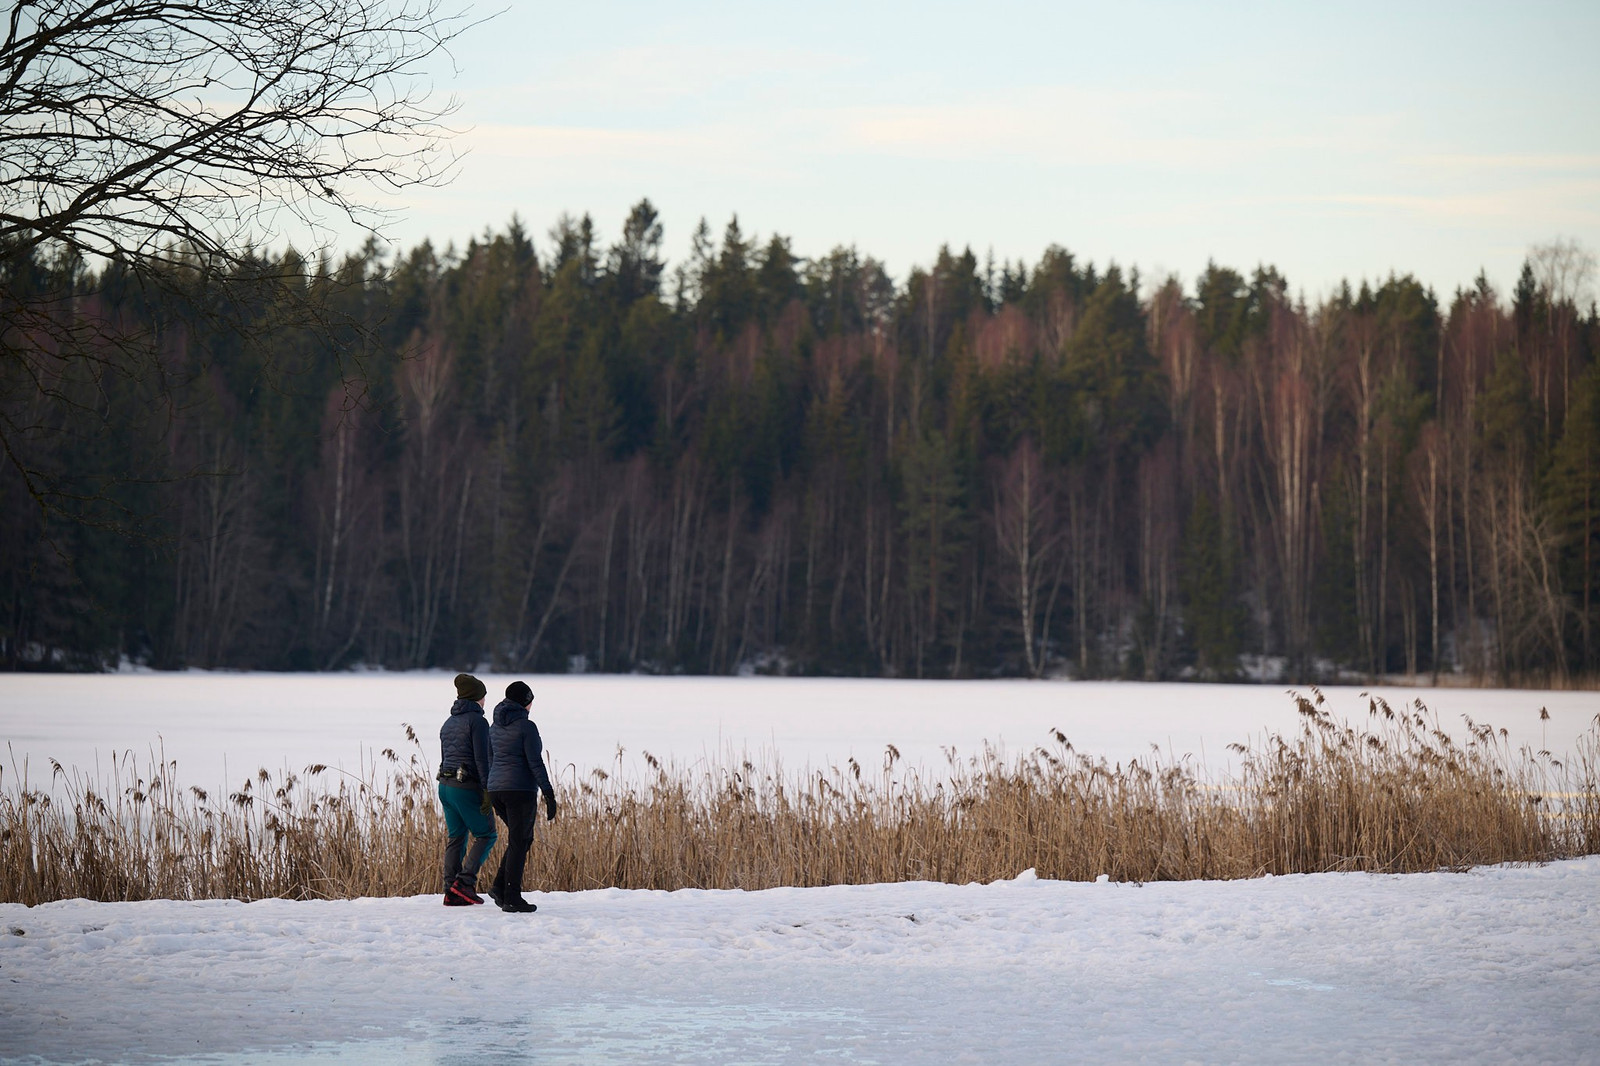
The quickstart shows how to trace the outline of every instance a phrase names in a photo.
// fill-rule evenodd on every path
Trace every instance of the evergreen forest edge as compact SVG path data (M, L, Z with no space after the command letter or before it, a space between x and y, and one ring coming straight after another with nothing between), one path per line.
M854 248L803 261L785 239L747 240L735 219L717 242L702 222L687 260L669 272L654 208L642 201L607 248L588 219L561 218L544 253L518 222L444 255L426 243L387 263L372 244L334 263L263 254L220 285L199 265L151 284L126 272L34 257L7 265L8 296L105 329L38 335L6 323L3 403L14 458L0 473L0 669L100 669L131 661L159 668L340 669L355 665L721 674L735 672L931 677L1050 676L1232 680L1249 675L1298 680L1433 674L1485 683L1585 684L1600 670L1600 317L1527 266L1506 299L1482 277L1444 301L1409 276L1340 290L1309 306L1275 270L1208 267L1189 290L1048 249L1036 264L992 264L945 249L899 284ZM137 373L96 347L135 335L153 356ZM278 314L286 301L322 308L319 326Z

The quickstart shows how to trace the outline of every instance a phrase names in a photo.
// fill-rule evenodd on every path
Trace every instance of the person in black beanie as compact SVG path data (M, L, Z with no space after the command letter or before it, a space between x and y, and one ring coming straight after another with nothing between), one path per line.
M494 810L507 825L508 843L489 894L501 909L514 914L535 912L537 906L521 896L526 857L532 842L538 793L542 791L548 820L554 820L559 810L543 758L541 736L528 714L534 696L526 683L517 680L506 688L506 698L495 707L489 735L493 761L487 786Z
M473 675L461 673L454 680L457 697L440 732L441 756L437 791L445 813L447 837L443 868L444 905L463 906L485 902L475 889L479 866L498 838L486 787L491 771L489 731L483 710L487 687ZM471 849L463 852L468 831L474 838Z

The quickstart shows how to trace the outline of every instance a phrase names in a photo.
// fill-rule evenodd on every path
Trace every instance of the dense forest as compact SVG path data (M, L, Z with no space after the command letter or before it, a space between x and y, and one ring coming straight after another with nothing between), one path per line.
M147 666L326 670L358 666L721 673L740 671L928 677L1320 678L1412 675L1567 685L1600 673L1600 322L1580 296L1587 258L1571 244L1534 250L1509 295L1480 280L1443 299L1408 276L1343 288L1311 305L1276 270L1209 267L1190 288L1047 249L1037 263L995 263L946 250L899 282L854 248L802 260L785 238L748 239L734 219L718 239L702 221L686 262L667 268L657 214L643 201L608 246L588 219L563 218L539 246L518 223L443 253L426 243L390 262L372 245L335 263L266 254L223 287L199 263L154 285L116 269L35 258L7 269L8 306L34 305L93 329L52 331L4 322L6 460L0 482L0 666L16 670Z

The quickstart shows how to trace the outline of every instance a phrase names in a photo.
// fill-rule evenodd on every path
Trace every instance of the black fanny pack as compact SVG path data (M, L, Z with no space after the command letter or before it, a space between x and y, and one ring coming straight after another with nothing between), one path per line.
M481 787L474 773L464 766L451 770L441 767L436 776L437 780L442 783L464 787L477 788Z

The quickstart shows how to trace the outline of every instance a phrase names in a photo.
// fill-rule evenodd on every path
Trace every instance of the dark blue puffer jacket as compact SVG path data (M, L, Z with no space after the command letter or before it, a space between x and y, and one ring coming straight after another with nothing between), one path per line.
M491 753L488 724L481 706L475 700L457 699L451 707L450 714L440 730L441 752L441 770L449 773L465 766L469 780L463 783L471 787L483 789L491 773Z
M537 727L530 721L528 708L506 698L494 708L493 725L489 731L493 760L488 786L491 791L542 791L547 798L553 798L554 792L542 756L542 741Z

